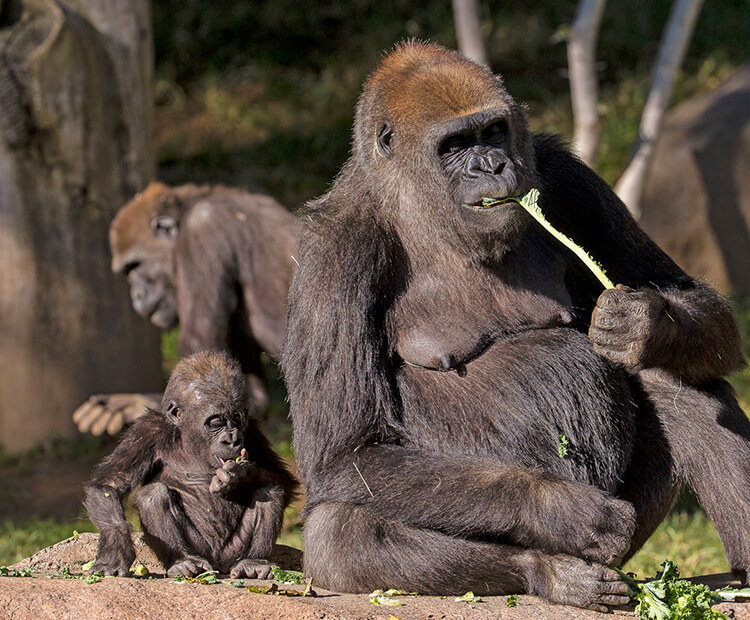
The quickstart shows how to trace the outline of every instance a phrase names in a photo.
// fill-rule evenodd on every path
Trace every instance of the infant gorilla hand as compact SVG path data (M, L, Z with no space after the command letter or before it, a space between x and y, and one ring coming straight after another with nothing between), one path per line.
M209 488L210 492L215 493L227 494L236 488L238 484L250 474L255 465L246 459L246 452L244 448L241 453L239 461L231 460L224 463L221 468L217 469L215 474L212 479Z
M267 560L246 558L239 561L231 570L230 577L234 579L243 578L250 578L267 579L271 576L274 565Z
M677 327L668 311L666 299L656 290L644 289L637 291L619 284L616 288L605 290L600 296L592 314L589 335L596 352L614 361L633 368L646 368L652 366L650 358L658 347L654 346L656 340L668 336L671 331Z

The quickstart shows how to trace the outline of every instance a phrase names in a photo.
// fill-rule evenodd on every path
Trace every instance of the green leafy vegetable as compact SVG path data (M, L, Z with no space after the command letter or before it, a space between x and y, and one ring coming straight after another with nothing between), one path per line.
M568 448L569 444L568 440L564 434L559 434L558 456L562 459L566 458L568 454Z
M454 598L456 602L464 602L475 603L482 602L481 597L474 595L473 591L467 591L463 596Z
M299 571L287 570L280 569L277 566L273 566L272 570L274 582L275 581L286 584L302 584L306 581L303 573Z
M705 585L692 583L688 581L679 579L679 568L672 562L666 559L661 565L660 574L652 580L641 582L636 581L633 574L619 571L623 579L630 588L629 596L636 603L635 611L642 620L729 620L726 615L710 607L724 600L734 600L738 598L750 597L750 587L739 590L728 588L712 591Z
M92 561L87 562L81 566L81 569L83 573L85 573L89 571L93 566L95 562L95 560L90 560Z
M522 196L506 198L500 200L483 198L481 207L486 208L512 200L521 206L554 237L574 253L592 272L606 289L614 288L614 284L606 275L601 265L597 262L581 247L568 237L556 229L547 221L538 204L539 192L533 188Z
M32 568L10 569L6 566L0 566L0 576L15 577L33 577L36 571Z
M518 596L514 594L510 594L506 602L506 607L514 607L518 606L519 602Z
M95 573L92 575L86 576L85 579L85 583L89 585L102 581L102 580L104 576L102 573ZM84 579L83 575L81 578Z
M148 575L149 574L149 570L142 564L137 564L132 570L133 575L139 577L144 577Z
M404 604L397 599L385 596L377 596L369 598L370 603L377 605L392 606L401 606Z

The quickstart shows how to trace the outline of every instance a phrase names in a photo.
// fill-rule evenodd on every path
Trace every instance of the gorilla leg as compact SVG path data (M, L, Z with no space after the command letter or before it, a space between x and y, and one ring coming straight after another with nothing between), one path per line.
M659 501L649 501L648 496L655 493L654 488L675 492L678 483L686 483L691 487L714 524L722 540L730 566L745 582L750 564L750 536L746 530L750 519L750 422L737 403L731 388L725 381L715 380L699 389L685 385L668 373L656 369L640 372L640 377L660 423L660 437L658 431L652 446L647 440L645 452L632 458L638 469L639 459L657 473L644 473L639 468L623 498L633 501L644 524L657 524L658 511L665 513L669 506L669 492L664 494L665 505L659 506ZM657 454L664 455L659 463Z
M627 604L627 587L616 572L600 564L586 562L568 555L549 555L533 549L469 540L446 535L432 530L415 528L377 516L362 507L340 502L324 502L311 508L305 524L305 573L325 588L348 592L368 592L378 588L395 588L427 594L461 594L469 590L479 594L529 593L541 596L555 602L606 611L605 605Z
M194 568L208 567L203 570L211 570L210 565L201 557L193 554L208 554L209 549L202 549L200 543L201 537L186 515L179 499L162 483L157 482L145 485L134 495L134 502L137 508L146 541L151 546L170 574L176 563L186 559L192 560ZM188 567L188 572L197 573ZM179 570L180 574L185 574L185 571Z

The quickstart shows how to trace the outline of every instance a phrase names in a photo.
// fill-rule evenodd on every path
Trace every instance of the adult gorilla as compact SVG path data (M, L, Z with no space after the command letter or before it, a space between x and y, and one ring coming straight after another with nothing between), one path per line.
M161 329L180 326L179 352L181 356L212 348L228 351L239 362L247 376L257 414L266 411L269 399L263 381L261 350L276 358L279 353L285 327L288 288L292 278L299 230L296 218L272 197L221 186L198 186L190 184L174 187L153 181L118 212L110 227L113 272L127 276L134 310ZM114 434L143 413L146 406L157 409L162 395L124 394L104 394L93 396L74 412L73 420L82 432Z
M720 532L732 567L744 573L750 563L750 425L720 377L742 365L737 326L728 305L715 293L688 277L640 230L609 187L550 136L529 136L523 110L506 92L499 77L455 53L433 45L405 43L387 56L366 83L356 113L353 154L326 195L308 205L298 268L292 287L282 363L290 394L297 459L308 495L305 532L305 570L323 588L357 592L387 586L425 593L531 593L559 602L597 609L626 602L626 587L611 568L638 548L667 512L681 483L691 485ZM511 200L488 211L477 206L482 197L501 199L522 194L534 186L541 191L540 206L552 222L596 256L623 287L605 292L575 259ZM558 456L560 434L569 442L568 457Z

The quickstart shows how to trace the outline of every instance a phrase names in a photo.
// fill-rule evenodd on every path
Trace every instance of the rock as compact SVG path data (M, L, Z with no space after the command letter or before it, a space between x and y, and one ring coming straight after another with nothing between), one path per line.
M714 91L684 102L668 115L662 134L658 141L644 193L640 225L688 274L702 278L723 292L750 293L750 157L750 63L746 63Z
M267 620L348 619L387 619L392 616L402 620L445 620L459 618L466 620L611 620L636 618L633 613L619 610L606 614L547 603L536 597L520 595L518 607L506 607L507 596L485 597L478 603L457 602L454 596L395 597L401 606L382 606L371 604L367 595L338 594L313 587L317 597L272 596L254 593L222 583L211 585L179 583L163 577L163 568L145 545L140 534L133 535L138 561L161 577L139 578L106 578L91 585L80 579L45 578L45 573L52 576L66 566L71 573L80 573L82 564L94 558L98 538L97 534L80 534L41 551L9 568L32 568L36 570L35 577L0 577L0 617L16 620L104 618L116 620L174 617L184 620L209 618L213 620L244 618L261 618ZM300 550L277 545L272 559L283 568L298 569L301 561ZM724 603L716 607L736 620L750 620L750 604ZM726 586L732 575L710 576L711 587ZM268 586L269 581L245 580L245 585ZM283 589L301 591L303 586L279 585Z
M83 565L93 560L96 556L99 535L94 533L81 533L35 553L32 557L23 560L9 567L13 569L33 569L39 574L55 574L65 567L72 573L81 573ZM134 565L141 564L147 568L151 574L165 575L165 569L152 550L148 547L144 541L142 533L134 531L132 538L137 556ZM272 561L282 568L288 570L302 570L302 551L283 545L276 545L271 557Z

